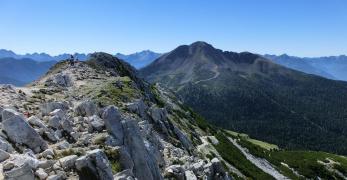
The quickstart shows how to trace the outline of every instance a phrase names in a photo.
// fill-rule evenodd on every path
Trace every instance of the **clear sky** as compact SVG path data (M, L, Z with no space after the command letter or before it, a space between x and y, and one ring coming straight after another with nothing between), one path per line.
M182 44L189 44L195 41L205 41L220 49L239 52L246 51L263 54L280 54L284 53L300 56L315 56L347 54L347 0L121 0L0 0L0 48L9 49L19 53L45 52L54 55L64 52L68 53L79 52L85 53L99 51L114 53L118 52L129 53L149 49L158 52L167 52Z

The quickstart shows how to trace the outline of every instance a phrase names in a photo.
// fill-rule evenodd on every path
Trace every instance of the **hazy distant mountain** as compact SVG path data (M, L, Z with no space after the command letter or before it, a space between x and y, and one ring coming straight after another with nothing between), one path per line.
M174 50L162 56L146 67L140 70L140 74L151 82L158 82L176 92L182 99L186 103L212 123L221 127L243 132L259 139L268 141L290 149L301 149L322 150L347 154L347 82L336 81L296 71L277 64L259 55L246 52L240 53L229 52L220 50L204 42L197 42L190 45L179 46Z
M144 50L146 51L137 52L132 54L126 55L119 53L118 52L115 56L126 61L136 68L138 69L143 67L149 64L162 55L160 53L156 53L152 51L148 50Z
M0 84L13 84L17 86L22 86L31 82L37 79L41 76L46 72L47 72L50 67L56 63L56 61L38 62L31 59L24 59L4 58L0 58Z
M20 59L24 59L26 58L41 62L50 61L57 61L64 60L70 57L70 54L61 54L56 56L52 56L48 54L44 53L34 53L30 54L28 53L24 55L20 55L13 52L13 51L2 49L0 49L0 58L9 58ZM86 60L88 56L88 54L75 53L74 56L78 58L80 60Z
M264 58L265 57L272 60L277 63L296 70L302 71L306 73L313 74L325 77L331 79L342 80L347 81L347 56L343 55L339 56L321 57L309 58L304 58L292 56L289 56L284 54L279 56L273 55L264 55Z

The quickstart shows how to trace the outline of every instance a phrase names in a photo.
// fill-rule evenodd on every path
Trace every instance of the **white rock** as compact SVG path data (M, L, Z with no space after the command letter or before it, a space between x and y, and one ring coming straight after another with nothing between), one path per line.
M64 119L65 113L63 110L60 109L56 109L48 114L51 116L57 116L62 119L63 117Z
M22 145L22 144L27 146L31 149L35 151L37 153L41 151L41 150L45 150L48 146L47 144L41 137L24 119L22 115L10 109L4 109L2 113L3 122L2 123L2 128L6 133L11 141L18 144Z
M97 114L98 110L97 106L95 105L93 101L89 100L85 101L84 101L78 104L74 110L76 116L88 116L86 117L91 116Z
M54 128L54 129L58 129L60 126L60 124L62 120L59 116L56 115L52 117L51 116L48 122L48 126Z
M51 148L47 149L41 153L43 157L47 158L47 156L50 156L48 155L53 156L55 155L53 149L49 149Z
M118 110L115 106L108 106L104 111L102 115L102 118L104 121L105 126L108 132L118 141L118 145L124 144L123 143L123 136L124 138L123 130L121 122L121 118L120 114Z
M0 149L0 162L2 162L10 157L10 154L5 151Z
M61 165L61 166L64 170L68 170L74 167L75 163L75 162L78 157L77 155L69 155L71 156L67 156L59 159L59 161Z
M48 174L43 170L45 169L39 168L40 169L36 170L35 175L41 180L43 180L47 178L48 176Z
M189 171L185 171L185 176L186 180L197 180L197 178L193 172L194 171L187 170Z
M96 150L88 151L86 155L81 157L77 159L75 165L80 179L97 179L108 180L112 180L113 178L112 170L108 160L107 157L103 151L99 149L94 149Z

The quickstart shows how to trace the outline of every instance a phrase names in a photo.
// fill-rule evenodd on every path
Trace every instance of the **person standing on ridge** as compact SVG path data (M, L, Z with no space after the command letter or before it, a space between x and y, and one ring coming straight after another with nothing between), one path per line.
M70 60L69 58L70 66L74 66L74 56L72 55L70 55Z

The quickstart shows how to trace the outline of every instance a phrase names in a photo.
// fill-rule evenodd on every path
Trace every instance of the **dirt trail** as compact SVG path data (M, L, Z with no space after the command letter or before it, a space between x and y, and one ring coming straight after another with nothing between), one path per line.
M213 77L206 79L197 81L193 84L197 84L204 81L208 81L216 78L220 75L220 72L218 70L218 66L214 66L212 70L215 74Z

